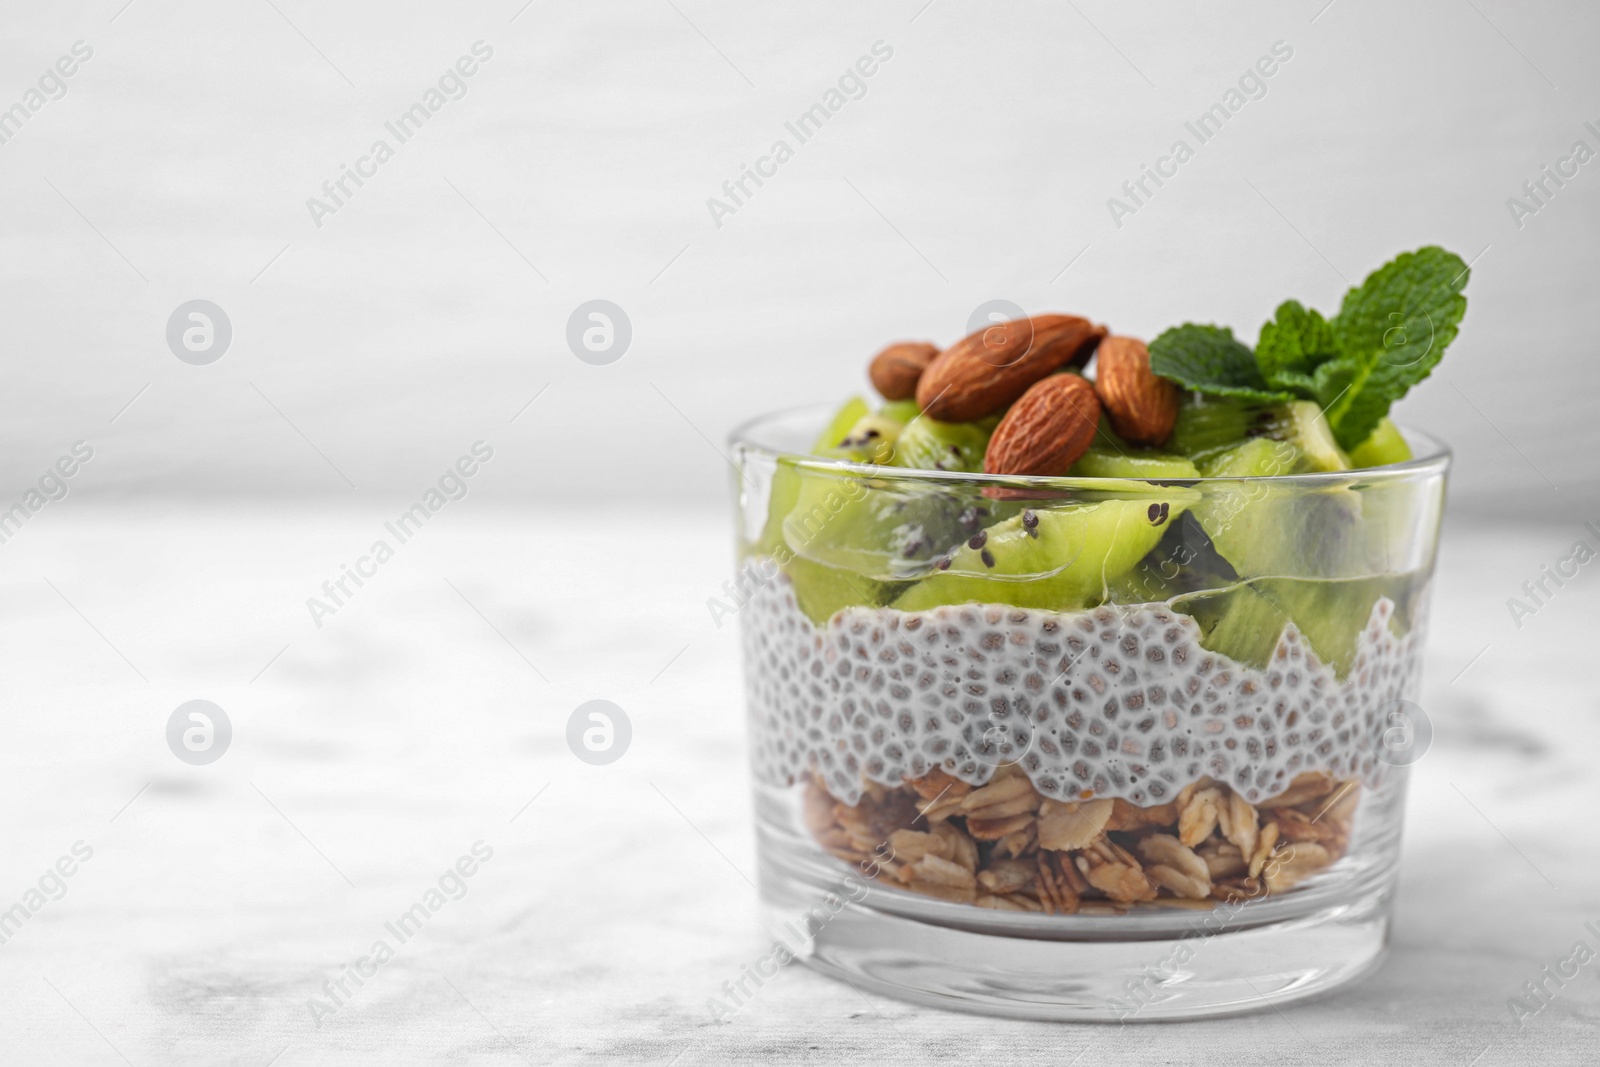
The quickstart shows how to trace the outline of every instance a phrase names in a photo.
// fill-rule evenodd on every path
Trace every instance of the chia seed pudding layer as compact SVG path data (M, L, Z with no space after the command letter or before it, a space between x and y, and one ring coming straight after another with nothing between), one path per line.
M1197 622L1164 604L1110 605L1071 614L994 604L947 606L914 612L865 607L844 608L818 628L800 611L787 576L759 585L743 612L742 631L756 778L769 785L790 786L816 776L835 800L858 804L865 779L891 788L939 769L975 787L987 783L1001 764L1017 764L1041 795L1062 799L1118 798L1143 807L1169 802L1188 784L1207 778L1226 783L1251 803L1273 798L1307 770L1378 784L1386 766L1377 758L1390 709L1414 695L1420 671L1418 628L1398 637L1388 627L1396 606L1383 597L1373 607L1346 678L1321 661L1292 623L1287 624L1265 670L1239 663L1202 647Z

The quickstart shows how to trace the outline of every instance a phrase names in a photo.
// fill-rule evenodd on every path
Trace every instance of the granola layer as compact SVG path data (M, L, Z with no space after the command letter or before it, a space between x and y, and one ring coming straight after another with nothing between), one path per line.
M856 805L866 784L896 787L939 770L972 787L987 784L1000 766L1015 764L1040 796L1059 800L1120 799L1137 806L1162 805L1202 778L1224 783L1250 804L1281 794L1303 772L1374 782L1384 766L1376 759L1389 711L1413 694L1418 667L1416 631L1398 637L1389 629L1395 605L1379 599L1359 640L1353 668L1343 680L1319 659L1292 624L1286 627L1265 671L1203 649L1196 621L1161 605L1107 606L1074 614L992 605L966 605L906 613L889 608L846 608L818 628L799 610L786 576L755 589L742 625L756 775L769 784L790 785L816 778L836 800Z
M814 781L807 786L804 821L815 838L828 852L887 884L940 899L995 909L1059 914L1121 912L1140 904L1211 908L1215 903L1253 900L1285 891L1334 863L1346 852L1361 786L1316 772L1302 774L1259 809L1225 784L1204 780L1187 785L1167 804L1141 808L1120 799L1061 801L1041 796L1016 767L1002 767L988 785L975 788L938 770L895 789L869 784L857 805L838 802Z

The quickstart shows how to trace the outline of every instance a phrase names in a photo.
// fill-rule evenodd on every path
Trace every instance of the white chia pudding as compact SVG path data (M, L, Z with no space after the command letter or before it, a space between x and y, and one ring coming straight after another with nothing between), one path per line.
M1273 798L1308 770L1376 785L1384 766L1377 758L1390 710L1414 695L1420 669L1420 627L1398 637L1390 629L1394 606L1386 597L1375 602L1346 678L1321 661L1291 622L1263 670L1204 649L1196 621L1164 605L1111 605L1074 613L972 604L913 612L867 607L843 608L819 629L799 609L787 576L759 585L743 613L743 639L756 777L766 785L790 786L818 775L831 796L848 805L859 803L865 779L891 788L939 769L971 786L985 785L1003 763L1020 766L1040 795L1061 799L1118 798L1139 806L1161 805L1201 778L1224 782L1250 803Z

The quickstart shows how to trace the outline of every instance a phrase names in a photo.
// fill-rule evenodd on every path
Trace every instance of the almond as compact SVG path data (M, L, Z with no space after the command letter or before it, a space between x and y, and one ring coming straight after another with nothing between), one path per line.
M927 342L897 342L886 347L872 359L869 369L869 376L875 389L887 400L893 401L909 399L916 395L918 382L926 368L939 354L937 346Z
M1030 387L1002 418L986 449L984 468L988 474L1062 475L1089 449L1098 428L1100 405L1091 383L1074 373L1049 376Z
M1098 349L1095 387L1101 401L1110 415L1113 427L1120 436L1134 443L1161 446L1171 434L1178 414L1180 390L1176 384L1155 374L1150 368L1149 351L1144 343L1131 337L1109 336L1104 339Z
M930 418L950 422L967 422L996 414L1018 399L1031 385L1064 366L1084 364L1107 331L1078 316L1051 314L994 324L959 341L938 355L921 374L916 391L916 400Z

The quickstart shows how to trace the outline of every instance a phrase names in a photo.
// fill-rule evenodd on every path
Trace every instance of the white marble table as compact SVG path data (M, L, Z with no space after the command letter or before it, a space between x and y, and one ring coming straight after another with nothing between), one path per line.
M1587 568L1517 630L1504 603L1583 531L1454 525L1442 556L1424 701L1438 734L1414 781L1394 945L1384 969L1359 987L1312 1004L1200 1024L1095 1028L994 1021L869 998L798 968L787 969L729 1023L712 1022L706 1000L760 950L735 628L715 628L704 604L731 570L726 517L567 509L560 513L501 513L471 498L440 513L317 629L304 602L379 536L388 509L54 505L0 549L6 603L0 676L9 740L0 759L0 810L6 814L0 908L11 907L79 840L94 852L0 949L0 1059L10 1063L243 1064L910 1062L1578 1064L1596 1061L1600 961L1590 964L1519 1030L1506 1002L1600 921L1599 706L1591 680L1600 582ZM315 1019L309 1004L377 939L479 840L494 853L427 922L331 1014ZM176 705L200 697L224 707L236 731L227 754L209 766L186 766L166 748L164 725ZM616 764L579 763L563 742L567 715L589 698L613 699L631 715L633 744Z

